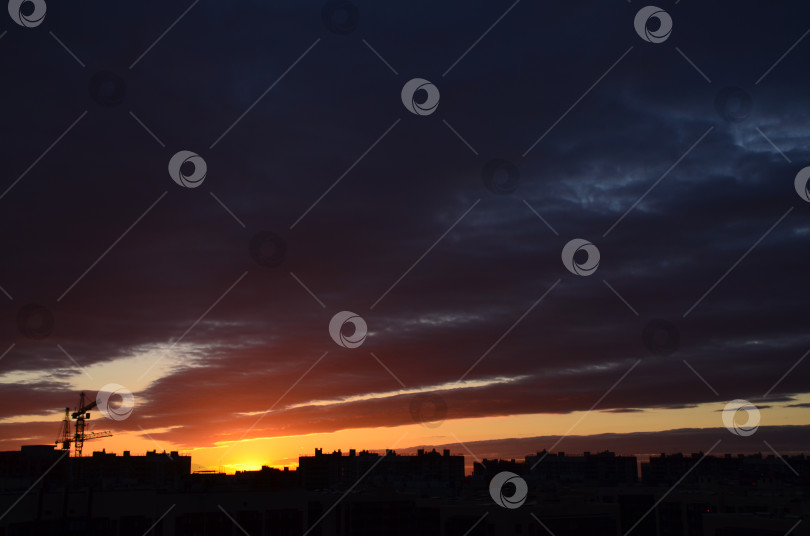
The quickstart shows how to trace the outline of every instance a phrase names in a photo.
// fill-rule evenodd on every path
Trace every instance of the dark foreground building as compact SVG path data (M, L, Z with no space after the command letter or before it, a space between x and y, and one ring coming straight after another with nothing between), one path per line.
M804 455L779 459L773 456L704 457L700 455L663 455L643 464L640 479L636 459L607 452L577 456L541 452L522 460L485 460L475 464L473 476L463 476L464 456L422 451L413 456L351 451L300 457L298 471L267 468L228 475L217 473L190 473L191 459L178 453L147 452L145 456L118 455L101 452L82 458L70 458L48 446L29 446L17 452L0 452L0 536L82 535L125 536L225 536L229 535L320 536L494 536L509 535L532 536L785 536L810 535L810 462ZM515 509L499 506L489 492L492 477L506 470L527 482L526 501ZM516 489L510 483L502 491L510 497Z
M302 486L307 490L326 489L347 489L360 479L365 473L369 475L362 480L368 485L391 490L431 491L445 495L456 495L464 481L464 456L450 455L450 451L446 450L441 454L435 451L429 452L420 449L415 456L399 456L389 449L384 456L366 451L357 452L352 448L346 456L339 450L329 454L323 454L322 449L316 449L313 457L304 456L300 457L298 470Z

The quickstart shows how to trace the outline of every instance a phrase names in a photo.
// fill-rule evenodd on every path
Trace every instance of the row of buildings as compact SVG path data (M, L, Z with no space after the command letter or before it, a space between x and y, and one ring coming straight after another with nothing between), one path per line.
M474 464L472 475L464 475L464 456L421 450L414 455L348 450L300 457L298 470L263 469L229 474L191 471L191 459L176 452L149 452L144 456L98 452L83 458L70 458L50 446L28 446L13 452L0 452L0 536L43 535L133 535L192 536L223 535L330 536L347 535L468 536L484 535L625 536L785 536L810 535L810 460L806 456L746 456L660 455L639 464L637 458L606 452L573 456L560 453L538 452L521 460L482 460ZM493 477L504 470L516 474L528 484L526 502L516 509L502 508L491 498L489 486Z

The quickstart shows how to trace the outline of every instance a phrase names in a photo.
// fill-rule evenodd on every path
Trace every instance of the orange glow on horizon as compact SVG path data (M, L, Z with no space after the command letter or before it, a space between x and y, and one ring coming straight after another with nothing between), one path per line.
M713 428L722 427L720 410L724 401L692 408L650 410L640 413L575 412L568 414L535 414L450 420L433 429L416 424L393 427L346 429L333 432L261 438L248 438L233 442L220 442L214 446L190 447L160 441L160 432L147 430L153 440L139 430L117 434L111 438L89 441L85 445L85 454L103 450L120 454L127 449L133 454L141 454L147 451L175 451L192 457L192 470L214 470L231 474L236 471L260 470L262 466L295 469L298 465L298 456L312 456L316 447L326 452L354 449L383 452L387 449L401 450L450 444L452 453L464 455L469 465L474 458L461 443L468 446L475 441L565 435L570 429L570 435L583 436L608 433L652 432L683 428ZM810 414L790 408L773 406L762 410L762 425L789 425L810 424ZM810 402L810 394L797 397L799 402ZM235 429L232 434L238 437L244 431ZM583 418L575 428L570 427ZM558 450L566 450L562 443Z

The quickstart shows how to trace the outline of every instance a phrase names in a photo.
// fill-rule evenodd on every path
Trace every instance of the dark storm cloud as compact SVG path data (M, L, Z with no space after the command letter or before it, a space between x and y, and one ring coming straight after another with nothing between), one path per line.
M89 114L0 201L0 242L5 246L0 283L15 299L3 303L0 339L16 346L0 361L0 371L58 371L68 366L58 342L85 366L177 341L245 271L250 272L184 337L202 360L141 392L143 417L185 428L166 432L173 441L205 442L211 406L236 428L253 420L236 414L266 410L327 349L331 353L281 405L398 389L400 385L367 352L373 351L409 388L456 381L484 354L468 378L526 377L510 384L444 393L450 417L586 410L639 359L644 359L599 408L616 412L656 407L686 407L718 399L681 361L686 359L724 399L762 397L807 350L807 249L810 209L793 191L793 178L807 158L808 77L803 67L810 45L802 43L759 84L754 83L802 33L807 7L774 10L760 2L665 5L676 23L672 39L657 46L642 42L631 27L637 5L521 3L443 77L448 68L509 5L416 2L384 4L358 2L361 19L357 32L341 37L324 28L318 1L279 6L261 2L230 4L203 1L130 70L131 65L188 5L145 2L109 15L99 1L68 8L51 2L46 23L35 31L12 27L0 44L0 60L11 81L3 85L5 185L10 185L85 109ZM260 431L273 433L410 423L408 396L335 407L301 408L274 415ZM372 331L364 346L351 352L333 345L326 328L332 315L343 309L363 315ZM210 173L200 189L180 189L167 176L168 159L179 150L194 150L206 159ZM593 277L571 276L559 260L563 245L580 236L599 246L603 262ZM438 113L422 118L405 111L398 93L415 76L429 79L442 91ZM55 331L45 340L22 339L15 321L20 306L39 302L54 313ZM249 252L250 239L259 231L273 231L288 244L284 264L272 269L256 265ZM104 68L122 77L128 90L120 107L101 106L87 94L91 77ZM642 342L642 329L655 317L674 323L681 337L677 351L655 357ZM481 170L495 157L514 162L521 176L513 195L498 195L485 188ZM714 107L721 88L734 85L750 93L754 107L747 120L730 123ZM773 397L808 392L804 363L780 382ZM319 43L219 142L220 135L319 37ZM632 45L632 50L524 159L523 154ZM791 206L795 208L700 304L692 306ZM370 306L475 202L475 208L371 310ZM614 228L613 223L711 127L711 132ZM73 394L29 398L27 413L62 407ZM72 288L77 279L159 198L153 209ZM558 279L563 280L502 341L487 351ZM88 66L82 69L46 32L59 36ZM294 272L327 306L324 310L288 273ZM395 76L362 42L365 38L400 74ZM133 112L167 145L162 148L129 114ZM710 84L679 55L677 46L713 80ZM351 167L346 176L291 229L294 222ZM400 122L353 168L355 161L399 118ZM481 154L475 156L441 120L448 122ZM212 192L246 225L244 229L213 199ZM523 203L524 199L560 233L558 237ZM607 281L640 315L636 316L601 280ZM783 150L790 163L771 147L758 128Z

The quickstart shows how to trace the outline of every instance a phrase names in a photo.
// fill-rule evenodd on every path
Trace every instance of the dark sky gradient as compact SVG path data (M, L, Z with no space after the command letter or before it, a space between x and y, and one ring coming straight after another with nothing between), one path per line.
M51 2L41 27L27 30L4 18L0 43L3 191L85 110L89 112L0 202L0 283L15 299L0 298L0 350L16 345L0 362L0 373L41 370L55 375L2 386L0 417L53 412L76 396L59 378L72 371L58 343L84 366L175 341L245 272L249 272L182 341L194 345L195 365L162 377L138 396L137 418L107 427L178 426L160 439L188 446L208 445L250 425L256 417L236 413L264 411L326 350L329 354L281 406L400 388L368 352L373 352L410 388L454 382L556 282L561 281L473 370L466 379L517 378L511 383L444 393L449 418L586 410L638 359L644 360L599 409L675 407L739 398L758 400L810 347L808 331L810 208L794 191L793 178L809 161L810 40L802 42L757 85L756 81L807 30L810 10L805 2L658 2L674 19L673 37L658 46L640 40L632 26L640 2L521 2L447 74L442 75L512 2L356 2L361 22L349 36L329 32L321 19L322 2L201 1L132 70L128 67L190 3L146 1L113 7L101 1ZM412 423L407 395L382 400L280 411L254 431L259 436ZM601 249L601 265L593 277L572 276L559 261L561 248L572 238L587 238ZM428 79L442 91L438 112L425 118L408 113L400 101L401 86L415 76ZM206 158L209 174L201 188L182 189L166 173L170 156L187 148ZM329 319L343 309L363 315L371 333L357 350L340 349L328 336ZM14 318L25 303L39 303L54 311L55 329L47 340L22 338ZM680 332L680 348L669 356L654 356L642 344L641 330L653 317L671 321ZM89 98L88 81L100 69L116 72L128 88L122 105L105 108ZM493 194L482 182L482 168L495 157L513 162L520 171L520 184L512 194ZM266 230L286 240L287 258L276 268L261 267L249 255L250 238ZM744 121L730 122L715 109L715 97L726 86L738 86L751 95L754 110ZM805 361L781 382L767 403L782 403L810 390ZM3 438L55 436L55 423L0 424ZM602 234L712 126L714 130L605 238ZM318 38L318 44L214 148L209 146ZM682 315L791 207L796 207L686 318ZM628 55L524 158L525 151L631 46ZM477 200L474 209L372 310L370 306ZM58 298L166 190L168 194L59 302ZM289 227L399 118L399 123L293 229ZM82 69L47 32L56 34L87 66ZM327 306L322 309L289 274L294 272ZM129 114L136 114L167 146L162 149ZM720 393L717 397L681 361L686 359ZM400 73L396 76L362 43L364 38ZM218 196L247 226L243 229L210 195ZM480 154L475 156L442 121L451 124ZM602 281L614 287L640 314L635 316ZM555 228L558 237L528 209L525 199ZM678 53L677 47L709 77L709 83ZM787 162L756 129L784 151Z

